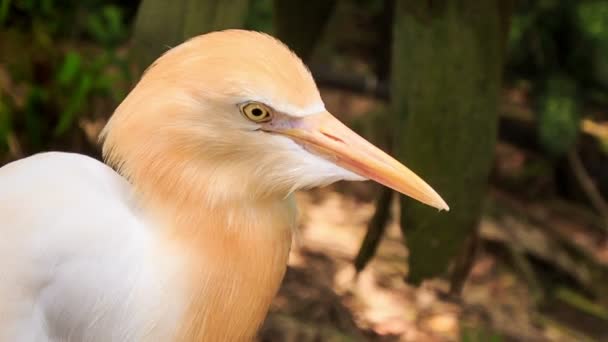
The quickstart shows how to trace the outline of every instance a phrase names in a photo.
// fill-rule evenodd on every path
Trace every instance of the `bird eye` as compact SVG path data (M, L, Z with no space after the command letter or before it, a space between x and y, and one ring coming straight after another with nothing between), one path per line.
M271 114L269 108L259 103L247 103L240 108L242 112L248 119L257 123L268 121L271 119Z

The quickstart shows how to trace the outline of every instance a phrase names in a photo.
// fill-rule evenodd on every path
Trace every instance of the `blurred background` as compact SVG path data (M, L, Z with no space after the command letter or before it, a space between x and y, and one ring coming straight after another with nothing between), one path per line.
M443 1L348 0L174 0L112 1L90 0L0 0L0 165L45 150L77 151L99 158L97 136L109 116L153 60L169 48L194 35L225 28L244 28L267 32L279 38L297 52L311 68L329 110L368 139L394 154L430 183L447 201L452 211L439 213L372 183L342 183L297 195L302 211L301 226L283 286L260 333L259 341L505 341L538 340L565 341L608 340L608 1L529 0Z

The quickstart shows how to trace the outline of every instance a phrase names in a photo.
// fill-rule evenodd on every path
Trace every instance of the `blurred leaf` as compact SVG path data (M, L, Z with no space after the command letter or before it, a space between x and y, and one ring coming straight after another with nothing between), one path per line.
M119 7L110 5L104 7L102 11L105 19L106 24L106 28L116 37L120 36L123 31L123 15L122 11Z
M2 26L8 17L10 7L11 3L11 0L0 0L0 26Z
M608 88L608 1L584 1L578 3L575 16L575 24L577 29L589 43L584 52L579 52L579 54L584 54L583 62L589 63L591 68L588 73L592 79L604 88Z
M126 56L118 52L118 45L126 41L129 30L127 24L139 4L131 2L105 2L98 0L89 0L78 2L69 2L54 0L0 0L0 58L10 79L11 95L10 101L0 104L0 146L5 140L6 133L10 128L9 138L18 137L26 155L49 145L63 146L73 140L67 135L75 133L74 127L79 115L86 115L89 111L86 105L93 98L99 99L95 104L105 107L111 107L123 97L128 86L129 66ZM7 110L12 120L9 126ZM0 151L0 160L6 156Z
M17 0L15 3L16 7L22 10L29 11L33 10L34 9L36 5L36 1L34 0Z
M26 110L25 112L27 136L30 144L37 147L42 145L43 127L42 119L44 116L43 107L44 109L44 103L48 97L46 91L42 88L34 85L28 94L26 102Z
M54 0L38 0L40 1L38 5L38 10L42 12L42 13L46 15L50 15L53 12L54 8Z
M105 5L102 9L100 13L91 14L87 23L87 29L89 34L96 40L105 45L112 45L118 43L126 34L126 28L123 23L124 17L122 10L118 7L113 5Z
M111 54L106 51L103 51L103 52L96 56L96 58L92 61L90 65L90 69L92 72L99 73L103 72L103 71L107 66L113 62Z
M52 38L56 26L54 26L46 20L39 18L34 18L32 21L32 34L35 42L43 47L51 48L55 48L53 43L54 39Z
M509 45L513 51L517 51L518 49L523 43L522 41L525 33L531 29L534 22L534 18L533 14L526 13L519 15L514 15L511 21L511 25L509 35Z
M59 85L66 86L70 84L74 81L78 74L81 69L81 58L79 54L70 50L66 55L62 64L57 72L56 78Z
M273 33L274 28L273 25L273 0L251 0L250 5L245 24L245 28L252 30L260 31L268 33Z
M559 156L563 155L576 145L579 128L579 106L576 91L576 83L566 78L556 77L548 80L545 91L540 100L539 116L539 139L542 146L551 154L555 156Z
M604 1L583 1L578 4L576 16L576 22L578 27L581 32L590 38L600 41L608 42L608 2Z
M89 74L85 73L82 76L77 89L70 99L65 109L61 114L59 121L54 132L55 136L59 136L64 134L71 128L79 111L81 110L85 103L93 84L93 77Z
M545 10L545 11L549 10L553 10L557 8L560 4L560 0L538 0L538 4L537 5L541 10Z

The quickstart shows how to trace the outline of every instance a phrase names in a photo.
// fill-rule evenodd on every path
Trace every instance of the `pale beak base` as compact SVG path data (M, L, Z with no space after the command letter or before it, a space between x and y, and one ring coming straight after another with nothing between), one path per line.
M448 206L435 190L408 168L351 130L328 112L323 112L300 118L291 118L292 122L288 125L283 125L273 131L290 137L310 150L344 168L364 177L375 181L426 204L442 210L449 210Z

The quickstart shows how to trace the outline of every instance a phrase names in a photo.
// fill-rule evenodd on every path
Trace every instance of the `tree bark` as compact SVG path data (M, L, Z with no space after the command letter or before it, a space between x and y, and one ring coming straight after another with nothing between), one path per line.
M394 32L391 93L393 115L395 119L395 146L398 157L426 180L441 194L451 208L451 212L440 212L405 197L401 198L401 224L410 252L410 264L409 281L417 284L427 278L444 275L455 256L462 251L464 243L479 221L482 199L490 170L497 133L498 105L506 32L510 11L509 1L493 0L484 1L461 0L457 1L437 1L397 2Z
M249 0L233 0L229 1L215 0L176 0L172 1L156 0L143 0L139 8L135 23L132 53L132 60L141 72L164 52L173 47L194 36L212 31L233 28L240 28L244 26L249 5Z
M336 4L336 0L312 0L304 1L282 0L274 0L275 22L275 26L277 37L290 46L302 60L308 61L319 38L323 32L334 9Z

